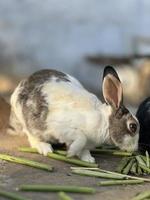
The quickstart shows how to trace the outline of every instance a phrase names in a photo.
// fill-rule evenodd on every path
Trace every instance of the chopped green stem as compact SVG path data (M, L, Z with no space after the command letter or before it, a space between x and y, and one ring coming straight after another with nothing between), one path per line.
M52 171L53 169L54 168L48 165L37 162L30 160L18 157L8 155L4 154L0 154L0 158L1 160L5 160L7 161L16 163L25 165L33 167L40 169L46 170L48 171Z
M145 171L143 172L150 173L150 168L146 167L145 165L139 164L140 168L141 168Z
M150 167L150 162L149 155L148 151L145 152L146 156L146 164L149 169Z
M150 200L150 198L144 198L144 200Z
M146 162L143 160L141 156L137 156L135 157L137 161L140 165L146 166Z
M0 191L0 197L5 197L12 200L29 200L29 198L26 198L21 196L17 194L12 192Z
M136 159L138 163L144 173L147 173L148 172L148 170L145 170L147 168L147 165L146 165L146 160L143 159L142 156L139 155L139 156L136 156ZM145 169L144 169L145 168Z
M114 174L110 174L98 171L87 170L85 169L86 170L82 169L74 169L73 168L72 173L85 176L89 176L102 178L113 179L123 179L125 178L119 175Z
M69 163L81 166L88 167L98 167L98 165L94 163L91 163L79 160L80 159L70 158L69 158L65 156L54 153L48 153L47 157L48 156L50 158L63 161ZM39 152L35 149L26 147L24 148L19 148L19 150L23 152L33 153L37 153Z
M63 150L56 150L53 152L61 155L66 156L67 156L67 151Z
M72 171L73 170L76 169L74 170L78 169L76 170L80 169L83 169L95 171L99 171L100 168L94 167L70 167Z
M118 173L121 173L125 167L126 167L128 163L131 159L130 157L124 157L120 162L116 170Z
M141 158L145 163L147 166L147 157L142 155L140 155ZM149 162L150 164L150 160L149 158Z
M146 192L142 192L131 199L132 200L146 200L144 199L150 197L150 191L144 191Z
M150 182L150 179L139 177L128 175L123 174L119 173L106 170L99 168L95 168L96 171L103 172L109 174L118 175L125 179L131 179L138 180L142 180L146 182ZM86 168L84 167L71 167L71 169L82 169L86 170Z
M133 174L137 174L137 162L134 162L132 166L131 167L130 172Z
M111 181L102 181L97 184L100 186L107 186L118 185L133 184L139 184L145 182L141 180L113 180Z
M94 193L97 191L94 188L88 187L71 186L66 186L54 185L21 185L19 188L19 190L25 191L29 191L44 192L64 192L79 193Z
M133 152L129 152L116 150L106 149L95 149L90 152L97 154L100 153L110 154L112 155L123 156L132 156L133 154Z
M127 179L141 180L145 181L146 182L150 182L150 179L139 177L129 175L117 173L118 172L113 172L106 170L100 169L101 172L106 172L106 173L119 175Z
M142 170L138 164L137 171L138 175L142 175L143 174Z
M63 192L59 192L59 199L62 200L74 200L72 198L65 193Z
M131 159L127 165L123 170L122 173L127 175L129 172L134 162L134 159Z

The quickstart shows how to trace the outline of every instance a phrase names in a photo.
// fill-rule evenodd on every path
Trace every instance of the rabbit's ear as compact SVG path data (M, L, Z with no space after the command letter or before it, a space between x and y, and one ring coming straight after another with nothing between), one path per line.
M103 95L106 102L116 109L117 109L122 105L123 101L123 92L122 85L119 78L117 73L114 68L110 66L106 66L104 70L103 77L103 83L102 85Z

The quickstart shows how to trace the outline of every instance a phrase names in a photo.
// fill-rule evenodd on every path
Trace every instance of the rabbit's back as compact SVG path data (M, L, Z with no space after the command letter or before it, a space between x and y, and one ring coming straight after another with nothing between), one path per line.
M54 129L57 133L56 128L62 131L62 127L68 126L72 126L74 128L88 124L87 123L87 117L91 121L98 118L99 113L98 109L101 103L96 96L90 93L74 78L66 74L52 70L44 70L37 72L19 84L11 98L11 104L14 111L16 115L23 125L28 128L28 130L33 132L33 130L45 131L47 129Z

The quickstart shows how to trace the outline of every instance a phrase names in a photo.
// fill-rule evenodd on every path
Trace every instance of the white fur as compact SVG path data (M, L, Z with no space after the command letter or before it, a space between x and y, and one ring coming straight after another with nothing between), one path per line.
M89 140L93 142L93 145L103 143L106 138L106 133L108 133L108 119L110 112L106 111L109 106L104 105L100 102L96 96L86 91L83 87L79 87L71 83L62 82L61 84L56 82L52 83L46 83L43 89L43 93L48 95L47 100L49 103L49 114L47 118L47 123L48 129L51 133L56 138L61 142L66 142L71 143L75 139L79 137L79 135L83 135Z
M131 151L135 151L139 148L138 147L139 134L137 134L133 137L129 135L125 135L124 138L123 144L121 148L123 150Z
M10 119L10 123L17 127L18 123L19 122L23 132L27 135L31 146L35 148L42 154L47 155L48 152L52 152L53 150L50 144L47 143L48 141L53 142L58 141L61 143L65 143L68 147L68 157L77 155L82 160L90 162L94 162L94 159L91 155L89 150L103 143L111 141L109 134L109 117L112 112L111 106L101 103L97 97L93 94L84 89L84 88L74 77L68 76L70 82L61 81L57 82L55 77L52 78L43 85L41 92L45 97L48 104L48 113L46 121L47 126L46 130L39 133L39 130L33 128L32 133L27 129L26 125L22 111L22 107L18 100L18 95L21 89L21 84L18 85L11 98L12 114ZM138 138L138 133L133 137L129 136L125 136L122 148L123 149L133 150L137 148ZM34 106L34 102L31 100L26 103ZM40 133L42 136L42 140L37 137Z
M39 152L45 155L49 152L52 152L52 147L47 143L43 143L53 139L63 143L66 143L69 148L68 152L68 156L72 156L77 155L83 160L94 162L94 158L90 154L89 149L107 141L109 137L108 125L108 120L110 113L110 107L105 104L102 104L96 96L84 89L82 85L74 78L70 76L68 76L71 82L56 82L54 78L43 86L42 92L46 97L48 104L49 113L48 114L46 124L47 122L47 128L42 134L44 138L44 141L40 141L36 136L34 136L37 130L33 130L33 134L29 133L29 132L26 126L22 112L22 108L18 101L18 94L21 88L20 83L14 92L11 98L11 103L12 109L23 128L23 132L27 134L31 146L37 148Z
M32 148L36 148L40 154L44 154L42 155L46 156L48 152L53 152L53 148L52 148L51 144L50 144L43 142L42 142L37 138L28 133L28 135L27 133L30 144Z

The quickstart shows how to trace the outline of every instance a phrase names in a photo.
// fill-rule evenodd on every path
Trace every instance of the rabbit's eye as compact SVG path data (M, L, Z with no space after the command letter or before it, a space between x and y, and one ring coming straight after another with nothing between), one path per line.
M130 123L129 126L131 132L134 133L135 133L137 129L137 125L134 123Z

